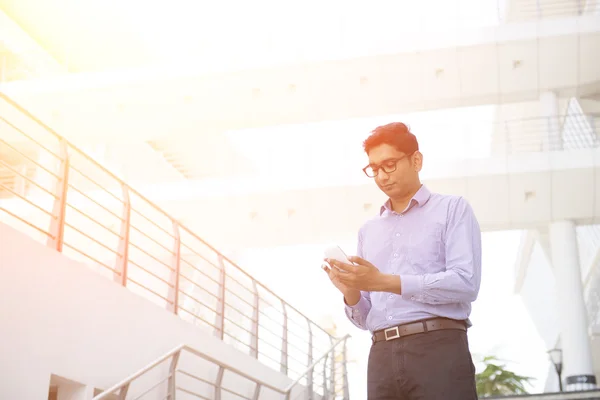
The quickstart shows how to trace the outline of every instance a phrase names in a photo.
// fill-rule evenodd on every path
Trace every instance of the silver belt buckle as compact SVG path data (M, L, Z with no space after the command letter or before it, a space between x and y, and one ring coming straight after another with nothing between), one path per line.
M400 336L398 327L391 327L393 328L389 328L385 329L384 334L386 342L387 341L399 338ZM389 331L390 332L394 332L394 334L392 336L388 336Z

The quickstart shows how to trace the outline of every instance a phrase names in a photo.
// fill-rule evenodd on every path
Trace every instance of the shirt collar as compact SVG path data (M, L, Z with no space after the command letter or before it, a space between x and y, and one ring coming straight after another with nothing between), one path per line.
M425 185L421 185L419 189L411 199L407 208L409 210L415 203L419 207L425 205L431 196L431 192ZM391 201L389 198L385 203L380 209L380 217L385 212L392 212Z

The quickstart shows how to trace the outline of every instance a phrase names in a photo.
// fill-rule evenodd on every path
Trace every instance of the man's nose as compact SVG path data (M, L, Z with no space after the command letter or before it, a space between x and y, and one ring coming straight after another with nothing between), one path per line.
M377 176L380 180L384 181L388 179L389 178L389 174L384 171L381 169L380 169Z

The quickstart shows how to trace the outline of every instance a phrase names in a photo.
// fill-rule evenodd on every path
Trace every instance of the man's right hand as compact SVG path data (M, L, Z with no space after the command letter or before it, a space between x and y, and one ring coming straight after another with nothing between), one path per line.
M339 274L345 273L339 271L335 268L333 268L326 264L322 266L323 269L328 275L331 281L338 290L343 294L346 304L350 306L356 305L359 301L361 297L361 292L355 289L349 288L338 279Z

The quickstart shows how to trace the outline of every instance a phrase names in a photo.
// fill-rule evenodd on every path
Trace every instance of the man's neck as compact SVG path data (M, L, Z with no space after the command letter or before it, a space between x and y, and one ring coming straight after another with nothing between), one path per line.
M420 182L418 185L405 195L400 198L396 198L390 199L393 212L394 211L400 213L404 211L408 206L411 200L414 196L420 189L422 185Z

